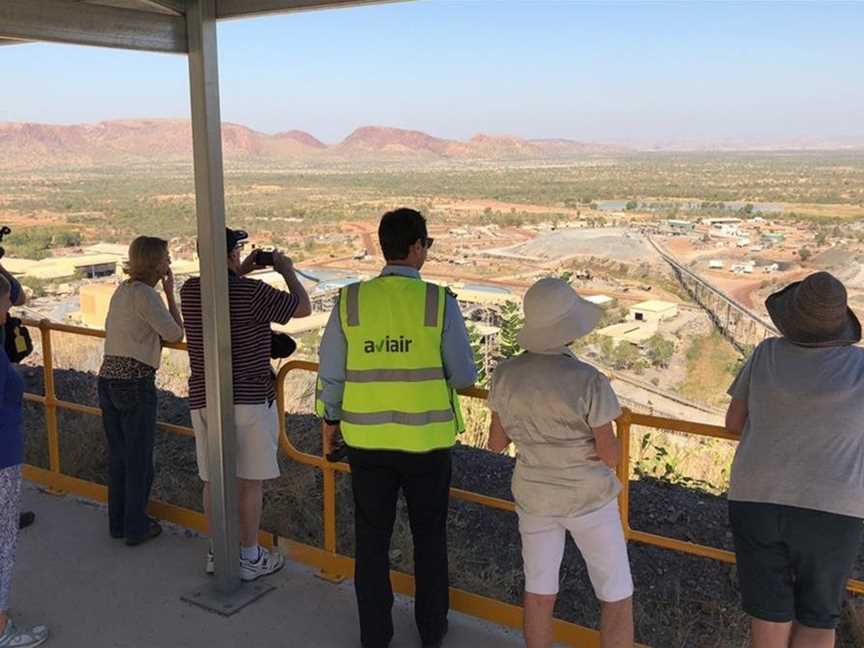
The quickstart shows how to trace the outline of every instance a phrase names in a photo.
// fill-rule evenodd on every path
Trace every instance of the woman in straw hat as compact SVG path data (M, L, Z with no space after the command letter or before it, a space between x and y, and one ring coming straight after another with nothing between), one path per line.
M511 483L519 520L525 576L525 635L528 648L543 648L553 645L552 619L567 531L571 534L585 560L594 590L601 603L601 635L604 648L633 646L632 579L617 500L621 486L614 471L619 451L612 422L622 412L607 377L576 358L567 345L595 329L603 309L581 298L565 281L548 277L531 286L524 298L525 323L517 339L526 352L496 366L488 403L493 413L488 448L502 452L512 440L519 452Z
M752 645L758 648L833 648L845 586L861 544L864 513L864 350L854 345L861 340L861 324L847 305L847 293L841 282L827 272L818 272L767 297L766 308L782 337L768 338L758 346L728 391L732 399L726 418L726 428L741 438L732 466L728 498L743 608L751 617Z

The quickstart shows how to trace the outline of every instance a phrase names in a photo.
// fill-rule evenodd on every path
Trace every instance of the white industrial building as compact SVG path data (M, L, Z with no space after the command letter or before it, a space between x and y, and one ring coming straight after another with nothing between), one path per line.
M635 321L646 322L658 322L670 319L676 317L678 313L678 305L671 302L656 300L650 300L635 305L629 309L628 319Z

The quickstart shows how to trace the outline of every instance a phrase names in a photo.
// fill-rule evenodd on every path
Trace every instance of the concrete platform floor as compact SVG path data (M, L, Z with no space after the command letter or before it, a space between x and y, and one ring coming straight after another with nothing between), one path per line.
M277 588L231 618L224 618L183 602L179 597L201 585L206 577L203 572L207 541L192 532L170 524L158 539L133 549L107 536L107 515L103 507L77 498L49 495L25 482L22 510L34 510L38 518L33 526L21 532L11 600L12 617L22 624L46 623L53 634L46 646L61 648L253 648L360 647L352 583L332 585L315 578L313 569L289 562L282 572L269 578ZM451 611L450 632L444 644L449 648L506 648L524 645L520 634ZM398 596L393 616L397 632L391 648L419 648L420 641L413 623L411 600Z

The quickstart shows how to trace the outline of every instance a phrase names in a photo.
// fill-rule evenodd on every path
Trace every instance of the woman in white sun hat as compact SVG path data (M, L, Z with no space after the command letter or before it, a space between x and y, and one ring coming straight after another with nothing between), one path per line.
M519 519L525 575L525 635L528 648L545 648L553 645L553 610L559 587L559 574L567 531L571 534L586 563L594 591L601 603L601 640L604 648L633 647L632 577L617 501L621 486L614 471L619 451L612 421L622 413L609 381L601 372L577 359L567 345L593 331L602 316L602 309L582 298L563 280L548 277L533 284L524 297L525 323L517 338L525 352L496 366L488 403L493 413L488 448L502 452L512 440L519 451L511 485Z

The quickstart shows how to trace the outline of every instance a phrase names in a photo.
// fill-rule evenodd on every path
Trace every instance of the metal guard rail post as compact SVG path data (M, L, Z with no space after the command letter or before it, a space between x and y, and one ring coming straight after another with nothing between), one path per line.
M330 463L322 456L302 452L291 443L286 431L284 384L286 378L292 370L317 372L317 363L302 361L288 361L277 375L277 400L280 410L280 448L287 457L301 464L317 468L322 471L324 546L320 549L263 532L259 535L263 545L283 547L295 560L320 568L322 578L337 582L353 571L353 559L338 554L336 536L336 472L350 473L348 463ZM52 331L94 338L105 338L105 331L42 321L24 320L24 325L39 329L42 342L44 395L25 393L26 400L44 405L48 443L49 469L25 466L25 478L43 485L53 492L70 492L102 501L107 500L107 489L103 486L63 474L60 463L58 409L101 417L99 408L57 399L55 386ZM738 440L722 427L637 413L625 409L616 422L620 451L617 473L623 486L618 500L626 539L683 553L734 563L734 553L725 550L632 529L629 522L630 450L631 430L634 425L734 441ZM516 628L522 627L522 607L451 588L451 602L454 608L471 615ZM154 500L151 504L153 512L163 518L200 531L207 529L202 513ZM574 645L600 646L597 631L555 619L555 639ZM511 512L515 510L513 502L451 487L451 496L456 499ZM413 595L413 577L399 572L390 572L397 592ZM159 429L183 436L194 436L189 427L159 422ZM461 392L463 396L486 399L487 390L472 388ZM850 592L864 595L864 581L850 580L847 587ZM185 350L185 343L165 344L166 349ZM328 440L322 439L323 455L329 451Z

